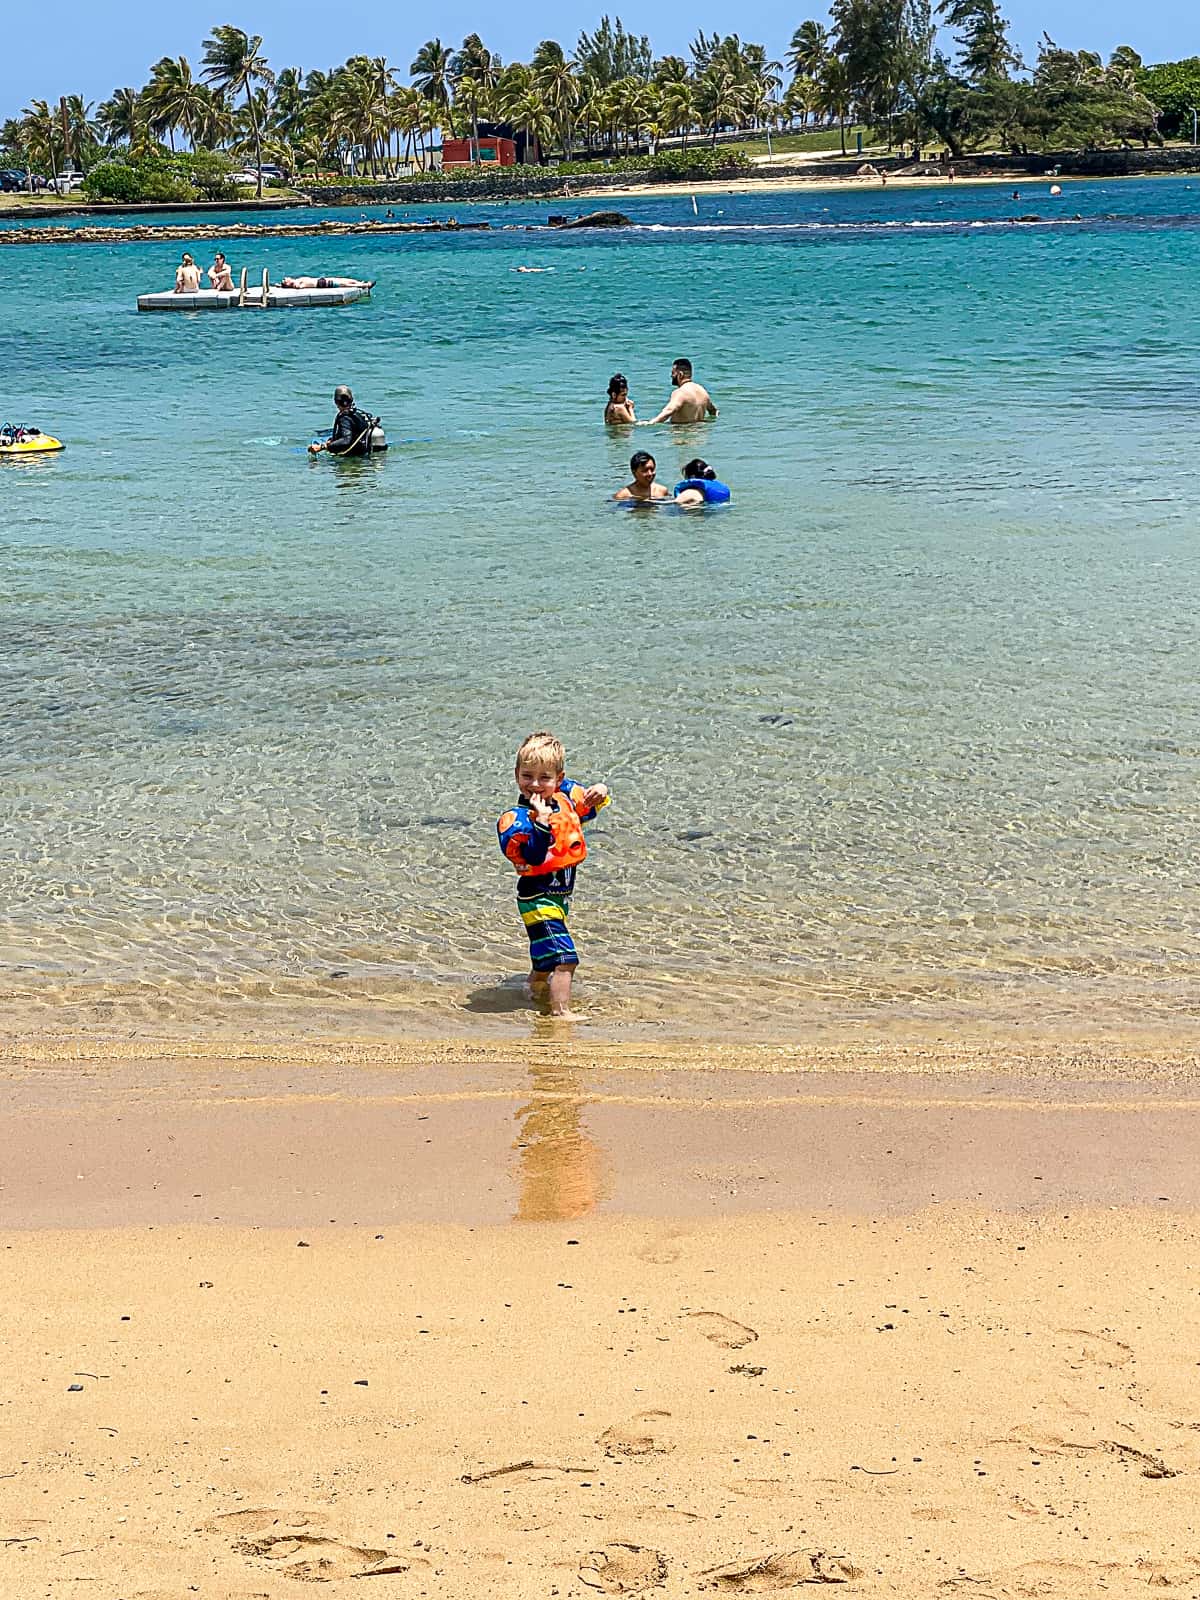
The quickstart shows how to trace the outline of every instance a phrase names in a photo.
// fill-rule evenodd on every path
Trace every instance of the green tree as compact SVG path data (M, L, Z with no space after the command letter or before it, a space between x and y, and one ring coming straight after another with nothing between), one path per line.
M1135 68L1135 80L1138 88L1160 112L1159 129L1168 138L1193 138L1192 107L1200 107L1200 55L1182 60Z
M476 159L478 154L478 117L480 98L495 89L499 80L502 64L501 59L486 47L476 32L465 37L459 51L451 58L448 69L456 98L466 103L469 109Z
M261 36L252 36L232 25L221 25L214 28L211 36L204 41L204 64L203 79L228 96L243 93L250 122L257 174L256 193L261 200L262 192L261 157L261 131L258 105L252 91L253 84L271 85L274 76L263 54Z
M32 163L49 169L53 179L57 180L63 148L63 141L56 113L44 99L34 99L22 112L23 144Z
M959 48L959 59L962 70L968 78L978 83L993 79L1006 79L1022 65L1019 55L1010 44L1008 38L1008 25L1002 14L997 0L939 0L938 11L950 28L960 30L954 36Z
M435 37L421 46L409 70L413 85L424 98L438 106L450 136L455 137L452 103L452 82L451 63L454 53Z
M580 32L575 51L575 61L579 71L598 87L604 88L628 76L646 82L651 78L653 58L648 36L628 34L619 16L613 24L606 13L594 33Z
M581 100L581 84L573 64L566 56L561 44L553 40L544 40L539 43L531 64L536 85L544 100L553 121L559 145L569 161L573 153L576 114Z
M801 76L813 79L818 77L831 51L830 35L827 28L819 21L806 20L793 32L785 60L794 77Z
M150 81L142 93L142 99L152 126L168 133L173 151L175 130L182 130L192 144L196 143L197 126L207 113L202 85L195 80L187 57L163 57L152 68Z

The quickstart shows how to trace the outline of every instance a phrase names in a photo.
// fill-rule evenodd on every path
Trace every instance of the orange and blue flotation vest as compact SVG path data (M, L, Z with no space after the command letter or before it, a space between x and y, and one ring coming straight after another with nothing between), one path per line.
M592 819L600 807L583 807L583 787L573 780L565 779L551 799L552 814L548 827L538 824L525 800L499 818L497 825L500 848L522 878L558 875L573 877L573 870L585 859L587 852L582 821Z

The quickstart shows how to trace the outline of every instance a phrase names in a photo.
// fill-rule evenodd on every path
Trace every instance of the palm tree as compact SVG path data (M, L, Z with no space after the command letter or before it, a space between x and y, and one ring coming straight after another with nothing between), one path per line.
M499 57L488 50L476 32L465 37L459 51L453 55L449 64L449 73L456 97L467 101L470 109L474 159L478 160L478 115L481 96L495 88L500 76L502 64Z
M251 87L255 82L270 86L275 78L263 55L261 36L251 36L233 25L219 25L204 43L204 80L227 94L245 93L247 110L250 118L257 173L256 193L258 198L262 198L261 136L258 110Z
M214 150L230 138L232 131L232 121L223 94L203 84L197 84L189 132L193 147Z
M193 145L197 116L205 110L201 87L194 78L187 57L162 57L152 69L151 80L142 94L152 125L168 132L173 151L175 129L182 128Z
M65 97L65 154L73 160L78 170L85 172L90 164L98 142L96 123L92 120L93 102L84 102L81 95L73 95Z
M710 130L715 150L718 130L723 127L738 127L749 117L753 94L752 89L739 79L735 71L725 61L717 59L701 76L696 85L696 105L701 120Z
M98 107L97 122L105 143L112 146L124 141L133 154L144 153L152 143L146 109L140 92L128 86L113 90L112 96Z
M455 137L452 104L450 65L453 53L435 37L421 46L409 69L414 86L422 96L439 107L451 137Z
M660 114L663 125L668 133L682 136L682 147L686 149L687 132L696 122L696 109L693 91L689 81L672 81L662 85Z
M794 123L797 116L804 125L810 113L816 109L818 91L815 80L809 77L797 74L792 80L784 94L782 105L783 113Z
M815 108L825 117L836 117L838 121L842 156L847 155L845 133L851 97L851 86L845 61L842 57L830 54L816 80Z
M830 52L830 37L828 29L819 21L809 20L802 23L793 33L786 56L786 61L794 76L817 78Z
M530 87L508 103L508 115L515 125L523 129L525 137L525 161L529 164L541 164L541 144L553 133L553 123L545 102L536 87Z
M23 142L32 162L51 168L52 176L56 183L58 176L58 152L61 148L61 137L55 114L45 100L34 99L21 113L23 128Z
M555 40L542 40L533 56L532 66L536 84L554 121L556 133L561 148L568 161L573 155L575 114L581 98L581 85L573 64L566 56L562 46Z
M307 99L304 86L304 75L302 69L295 67L280 69L276 77L272 102L272 129L289 140L299 137L302 133Z

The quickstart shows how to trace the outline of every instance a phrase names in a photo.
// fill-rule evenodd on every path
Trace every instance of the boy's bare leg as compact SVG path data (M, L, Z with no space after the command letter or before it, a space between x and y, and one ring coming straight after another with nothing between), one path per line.
M541 1001L546 995L549 977L547 973L532 969L525 981L524 987L525 997L531 1001Z
M574 965L560 965L552 970L548 976L548 981L550 1012L552 1016L568 1016L572 1014L570 1008L571 987L575 969Z

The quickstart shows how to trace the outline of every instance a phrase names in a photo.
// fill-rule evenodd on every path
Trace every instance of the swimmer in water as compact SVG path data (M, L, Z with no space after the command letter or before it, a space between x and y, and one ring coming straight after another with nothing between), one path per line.
M682 467L681 480L699 480L716 481L717 477L716 471L701 458L693 458ZM675 503L682 507L695 507L707 503L705 494L701 489L694 487L687 487L680 490L674 497Z
M628 392L628 382L622 373L615 373L610 380L608 387L608 398L603 419L606 425L632 424L636 422L635 406Z
M638 451L631 457L630 466L632 482L618 490L613 497L616 501L647 503L670 499L670 495L665 486L656 482L656 460L648 451Z
M718 411L708 391L693 378L693 366L688 358L676 358L672 366L671 381L674 391L668 403L657 416L639 424L645 427L667 421L677 424L703 421L707 417L717 418Z
M523 265L519 265L514 269L519 273L525 273L527 274L552 272L556 269L552 267L535 267Z

